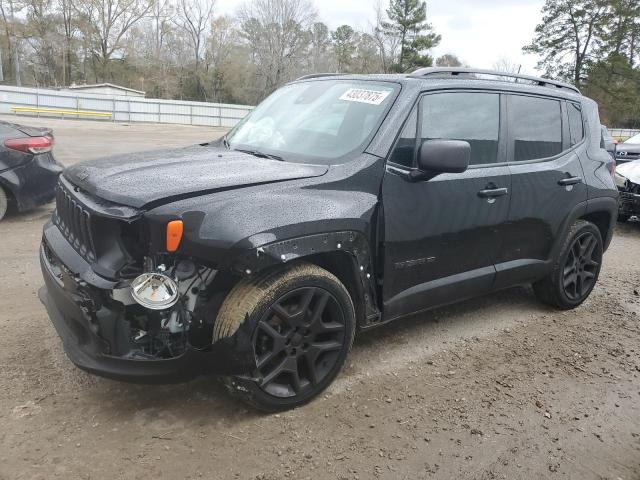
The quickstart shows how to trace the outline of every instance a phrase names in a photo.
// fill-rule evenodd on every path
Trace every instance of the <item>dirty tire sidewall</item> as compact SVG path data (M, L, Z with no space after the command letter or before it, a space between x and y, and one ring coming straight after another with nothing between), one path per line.
M233 334L244 321L250 322L250 327L254 332L258 322L275 301L288 292L304 287L314 286L322 288L330 292L338 302L344 316L345 330L343 347L333 368L320 383L306 392L294 397L283 398L273 396L262 390L256 382L242 376L224 377L223 381L231 393L258 409L267 412L281 411L305 404L323 391L335 378L343 366L354 339L355 329L355 311L352 300L345 286L331 273L315 265L307 263L299 263L283 269L273 270L259 275L255 278L242 280L228 295L219 312L214 329L213 342ZM249 378L252 372L246 372Z
M7 212L8 208L8 196L2 186L0 186L0 220L2 220L5 216Z
M585 220L577 220L570 228L557 260L554 265L553 271L546 277L533 285L534 291L540 300L549 305L562 310L567 310L575 308L582 304L590 295L597 284L603 260L603 243L600 231L594 224ZM593 284L581 300L573 300L568 297L563 286L563 273L564 267L575 239L586 232L593 234L598 243L597 245L600 261L595 273L595 278Z

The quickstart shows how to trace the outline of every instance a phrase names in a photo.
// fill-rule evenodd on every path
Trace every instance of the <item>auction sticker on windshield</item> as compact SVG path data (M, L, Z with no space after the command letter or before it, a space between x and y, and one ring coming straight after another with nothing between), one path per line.
M378 91L362 89L351 88L344 93L340 98L340 100L355 102L367 103L368 104L379 105L388 97L391 92L389 91Z

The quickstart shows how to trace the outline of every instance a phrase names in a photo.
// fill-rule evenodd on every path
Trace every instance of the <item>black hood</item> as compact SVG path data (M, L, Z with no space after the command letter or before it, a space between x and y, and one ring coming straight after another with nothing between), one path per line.
M255 157L249 154L206 146L193 146L185 148L145 152L104 158L80 163L66 169L64 175L72 183L90 194L112 202L138 208L151 205L155 206L183 198L252 185L319 176L327 172L328 166L299 164Z

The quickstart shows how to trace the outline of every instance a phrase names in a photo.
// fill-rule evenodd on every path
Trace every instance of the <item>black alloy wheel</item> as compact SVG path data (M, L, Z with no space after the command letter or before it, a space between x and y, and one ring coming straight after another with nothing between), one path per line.
M246 374L222 377L230 393L260 410L270 412L285 410L305 404L321 393L335 378L343 366L354 339L356 323L355 306L347 288L335 275L319 266L304 261L281 268L271 269L237 283L227 296L217 315L213 333L213 342L235 337L240 338L234 345L244 357L246 354L252 365ZM245 338L243 331L250 334Z
M581 301L589 294L595 283L600 266L601 260L601 253L598 248L599 241L592 232L584 232L576 238L570 248L569 254L566 259L563 272L563 285L566 296L572 301Z
M553 307L564 310L576 308L588 298L595 286L599 276L604 248L601 232L596 225L586 220L581 219L575 221L569 229L552 270L543 278L533 284L534 292L541 301Z
M344 346L347 332L344 315L336 298L328 291L319 287L302 287L287 293L275 301L265 313L258 323L253 342L260 388L270 395L282 398L300 395L321 383L334 368L339 360L340 353Z

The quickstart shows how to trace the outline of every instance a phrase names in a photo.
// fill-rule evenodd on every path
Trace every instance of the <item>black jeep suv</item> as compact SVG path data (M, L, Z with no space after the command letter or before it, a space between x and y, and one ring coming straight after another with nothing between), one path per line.
M89 372L113 378L146 381L183 380L202 373L220 374L230 391L259 408L274 411L300 405L321 392L339 373L358 329L368 329L420 311L516 285L531 284L541 300L562 310L579 306L594 288L616 219L618 194L613 177L613 158L602 148L598 106L570 85L522 75L509 82L506 74L460 69L424 69L409 75L349 76L320 75L304 77L276 91L220 141L188 148L130 155L82 163L65 170L57 188L57 210L44 230L40 259L46 285L39 293L73 363Z

